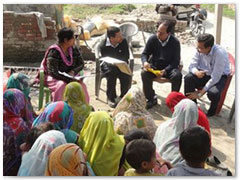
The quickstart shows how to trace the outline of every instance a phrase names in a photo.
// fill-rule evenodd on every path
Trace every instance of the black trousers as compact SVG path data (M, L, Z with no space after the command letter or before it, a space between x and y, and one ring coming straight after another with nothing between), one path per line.
M207 91L207 96L211 102L210 107L208 111L208 113L213 114L215 114L217 109L218 103L220 99L221 93L223 90L226 83L227 77L227 75L223 75L219 81L218 83L217 83ZM202 78L198 78L195 74L191 73L188 73L184 78L184 92L186 96L186 92L187 93L196 91L196 89L204 87L211 77L206 75ZM195 102L197 102L196 99Z
M120 89L121 93L120 97L123 97L127 92L130 88L131 86L132 76L126 74L122 72L116 67L112 67L110 71L106 74L105 74L107 81L107 89L106 93L109 101L115 102L115 98L117 97L116 90L116 83L118 77L120 81Z
M155 93L154 89L153 88L153 79L157 77L157 76L150 72L144 71L144 69L141 73L142 80L143 84L143 91L147 100L152 101L154 99ZM177 91L178 93L181 87L182 79L182 75L181 71L177 68L175 69L173 69L170 73L163 77L170 79L172 91Z

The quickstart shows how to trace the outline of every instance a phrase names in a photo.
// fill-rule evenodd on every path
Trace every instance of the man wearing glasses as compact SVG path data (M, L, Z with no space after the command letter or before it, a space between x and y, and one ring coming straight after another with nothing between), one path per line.
M226 83L227 77L230 73L230 69L229 65L228 54L225 49L224 49L218 45L214 45L214 37L210 34L202 34L197 39L197 50L190 64L189 68L189 72L184 78L184 91L186 96L195 101L205 94L207 91L207 95L211 102L211 104L207 114L208 117L215 115L218 103L219 102L221 93ZM200 91L195 91L195 89L199 89L202 88Z
M153 88L153 80L157 77L161 77L169 79L172 85L172 91L179 91L181 86L182 80L182 75L179 69L180 57L180 43L176 37L171 34L171 31L174 25L168 20L164 20L159 26L156 34L151 36L147 42L146 46L142 54L141 58L143 66L143 70L141 74L143 85L143 89L147 102L146 108L149 109L157 104L157 98L155 92ZM161 70L160 74L156 75L149 71L150 68L157 70Z

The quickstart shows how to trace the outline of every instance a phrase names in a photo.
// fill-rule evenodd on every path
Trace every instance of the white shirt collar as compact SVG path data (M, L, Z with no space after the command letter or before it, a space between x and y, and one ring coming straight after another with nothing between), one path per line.
M119 44L118 42L115 46L111 44L110 39L108 37L106 41L106 46L113 46L111 47L116 48Z
M160 42L162 46L166 46L166 45L168 42L171 35L168 35L167 39L163 42L159 39L159 43Z

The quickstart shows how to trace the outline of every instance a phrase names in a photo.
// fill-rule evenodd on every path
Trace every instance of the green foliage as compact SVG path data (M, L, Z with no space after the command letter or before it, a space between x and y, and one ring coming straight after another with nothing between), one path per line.
M155 9L155 4L150 4L146 5L143 5L142 8L147 9Z
M92 4L86 5L88 4L68 4L64 5L64 14L70 15L76 18L84 19L88 16L96 14L100 15L103 14L123 14L126 12L130 12L135 9L136 9L135 5L131 4Z
M235 16L235 11L230 8L229 8L227 4L224 4L223 7L223 16L230 17L228 18L233 18L234 20ZM201 4L201 8L204 8L211 12L214 12L215 10L215 4Z

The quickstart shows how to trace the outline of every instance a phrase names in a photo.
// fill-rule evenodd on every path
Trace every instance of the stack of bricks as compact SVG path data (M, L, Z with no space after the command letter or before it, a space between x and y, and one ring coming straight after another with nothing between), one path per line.
M56 42L56 34L55 21L52 21L51 18L44 18L44 22L46 26L47 33L47 37L43 38L39 28L36 15L32 13L15 13L12 11L4 11L3 16L3 58L4 62L9 62L7 61L19 63L24 62L38 62L40 63L44 56L44 54L48 46Z

